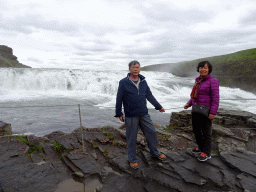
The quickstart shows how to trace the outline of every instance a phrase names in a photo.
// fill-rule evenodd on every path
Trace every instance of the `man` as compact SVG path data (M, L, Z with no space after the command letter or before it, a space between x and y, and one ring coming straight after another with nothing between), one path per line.
M119 86L116 101L116 113L115 117L119 117L121 121L126 123L126 134L128 154L128 160L132 168L137 169L138 165L136 155L136 148L138 125L141 129L146 138L147 143L150 150L150 152L153 157L157 157L161 160L165 160L166 156L163 154L161 154L157 148L157 136L156 131L148 113L147 103L146 98L153 106L154 104L155 109L165 113L165 109L160 105L152 94L148 86L144 76L139 74L141 69L139 61L131 61L129 64L129 69L130 73L128 73L127 77L123 79L119 82ZM125 117L122 112L122 103L124 107Z

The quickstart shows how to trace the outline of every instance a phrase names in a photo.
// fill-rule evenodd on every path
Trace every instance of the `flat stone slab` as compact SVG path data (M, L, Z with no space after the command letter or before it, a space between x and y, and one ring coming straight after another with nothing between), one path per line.
M235 134L228 128L226 128L216 124L213 124L212 126L212 130L217 132L219 134L225 136L232 136Z
M249 126L253 128L255 128L256 126L256 117L255 117L248 119L247 124Z
M28 142L34 145L40 145L40 143L39 138L34 135L28 135L27 138Z
M212 166L207 162L201 162L194 158L192 158L184 162L179 163L179 165L180 165L187 169L197 173L202 177L206 179L211 181L217 185L217 186L222 187L226 184L223 183L223 176L219 169L215 168L217 167ZM210 161L209 159L208 161Z
M170 147L174 148L175 149L181 150L185 150L186 148L191 147L191 143L195 143L181 136L178 136L173 134L171 137L169 137L168 141L170 141Z
M61 155L60 154L60 153L55 150L54 149L54 145L50 143L40 143L40 144L44 149L46 155L45 160L45 161L50 162L57 161L55 160L60 160Z
M100 191L101 192L145 192L144 186L145 184L144 182L137 179L129 175L125 174L121 175L117 175L113 173L111 173L102 181L107 184L105 184Z
M219 137L219 139L217 140L219 152L235 151L237 148L241 148L246 149L246 144L243 142L239 140L233 138L227 137Z
M207 183L207 180L199 175L195 173L190 170L183 167L175 163L169 163L172 168L173 166L173 168L177 174L178 173L187 183L191 183L199 185L203 185Z
M221 170L221 171L223 174L223 181L226 185L232 189L236 189L236 183L237 183L236 179L236 175L230 171L225 169L226 170Z
M52 191L56 187L59 182L68 177L67 171L65 168L65 171L60 174L58 169L54 168L51 164L47 163L41 165L33 164L35 163L31 163L29 164L25 164L21 165L17 164L16 165L4 170L0 169L1 177L2 189L3 187L4 192L23 191L35 191L39 192Z
M219 110L218 113L218 115L229 117L233 117L239 119L241 119L245 121L253 117L255 117L255 114L248 112L244 111L232 110Z
M256 179L255 177L247 176L243 174L241 174L236 177L238 178L241 185L244 190L250 192L256 191Z
M56 142L60 144L66 149L77 149L81 147L81 145L78 141L77 137L75 135L71 134L65 134L63 135L62 135L55 139Z
M196 185L191 185L182 181L182 180L174 178L158 171L154 169L150 168L144 168L142 171L143 177L150 180L151 181L155 181L171 188L182 192L187 192L189 188L189 191L191 192L198 192L202 191L195 186Z
M63 135L65 135L65 133L61 131L55 131L51 133L44 136L44 137L48 138L48 139L53 141L59 137Z
M13 157L24 157L26 156L25 152L28 147L26 144L20 141L15 139L16 140L6 140L6 138L4 138L0 144L0 151L1 157L0 155L0 160L6 160L6 161ZM0 165L1 167L1 163Z
M90 175L94 174L98 174L100 173L102 168L101 167L95 160L92 156L88 155L85 155L81 153L81 150L75 150L66 156L70 159L68 160L72 161L84 174L90 174Z
M256 177L256 154L254 153L249 153L244 151L243 153L237 152L222 152L220 153L220 157L232 167L237 169L240 171L245 172L255 177Z

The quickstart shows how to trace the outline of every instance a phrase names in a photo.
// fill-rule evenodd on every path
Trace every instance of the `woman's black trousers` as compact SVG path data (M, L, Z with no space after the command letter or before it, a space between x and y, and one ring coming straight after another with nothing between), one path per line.
M195 136L196 142L200 150L205 153L209 155L211 154L211 137L212 121L207 117L203 115L196 113L192 113L192 123L193 131Z

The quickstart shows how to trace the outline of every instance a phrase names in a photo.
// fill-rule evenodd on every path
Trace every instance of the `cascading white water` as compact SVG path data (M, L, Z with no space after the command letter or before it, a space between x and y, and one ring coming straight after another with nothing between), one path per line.
M97 105L101 107L114 107L115 103L115 97L117 92L119 79L120 80L126 76L128 71L110 71L93 71L77 69L73 70L67 69L24 69L2 68L0 71L0 102L3 101L31 100L39 98L57 98L59 97L80 99L92 101ZM158 72L146 72L142 71L141 73L145 76L147 81L150 86L151 90L157 99L170 112L175 108L182 108L185 102L189 99L189 95L195 79L183 78L175 76L170 73ZM239 89L235 89L224 87L220 87L221 106L224 107L239 108L239 105L243 106L243 110L247 110L256 113L256 109L250 103L253 101L235 100L228 101L222 99L256 99L255 95L249 92L243 91ZM150 104L148 108L154 108Z
M93 71L76 70L60 69L1 69L0 72L1 79L0 82L1 91L0 93L2 97L0 100L8 99L11 100L17 100L25 98L27 99L31 96L30 100L36 97L85 97L87 98L101 96L109 97L115 95L118 85L118 77L122 77L116 72L108 73ZM14 94L16 97L15 99Z
M87 127L95 127L107 125L119 126L120 122L114 117L115 113L116 94L118 89L118 84L121 79L127 76L128 70L117 71L113 70L99 71L101 70L65 69L28 69L0 68L0 121L4 121L12 124L13 129L17 132L34 133L38 135L42 135L55 130L59 127L66 132L78 127L78 123L77 104L82 104L83 121L85 121ZM152 119L161 123L168 124L171 112L183 110L183 107L189 99L189 96L194 83L194 79L174 76L170 73L160 72L149 72L141 71L141 74L145 76L151 90L153 94L162 106L166 109L166 113L162 114L154 110L154 107L148 102L148 107L151 111ZM237 88L220 87L220 108L231 109L237 109L251 112L256 114L256 95ZM41 106L53 106L56 105L74 105L63 107L50 107L46 108ZM39 107L28 108L23 106L37 106ZM255 99L253 100L243 100L245 99ZM26 131L23 130L26 126Z

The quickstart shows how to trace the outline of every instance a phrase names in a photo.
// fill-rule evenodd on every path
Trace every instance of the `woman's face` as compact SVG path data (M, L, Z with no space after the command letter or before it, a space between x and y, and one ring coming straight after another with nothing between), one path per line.
M206 63L203 67L199 67L199 72L201 77L206 77L209 73L209 68L207 64Z

